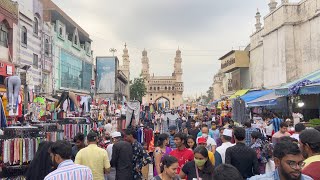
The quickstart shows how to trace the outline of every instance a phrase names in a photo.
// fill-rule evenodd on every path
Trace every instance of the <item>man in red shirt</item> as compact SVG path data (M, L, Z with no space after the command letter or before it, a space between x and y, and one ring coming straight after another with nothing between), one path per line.
M192 151L190 149L186 148L186 138L187 138L186 134L182 133L178 133L174 135L174 142L176 145L176 149L172 151L171 151L170 155L175 157L179 160L178 161L179 166L177 170L177 174L179 174L183 166L188 162L193 160L194 159L194 155Z

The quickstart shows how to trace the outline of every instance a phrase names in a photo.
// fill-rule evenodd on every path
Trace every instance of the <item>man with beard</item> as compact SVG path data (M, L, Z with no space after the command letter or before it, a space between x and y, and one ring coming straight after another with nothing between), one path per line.
M302 131L302 132L299 137L300 137L300 147L304 156L308 157L307 158L304 162L306 163L302 170L302 173L307 175L313 178L314 179L320 179L320 132L314 129L309 129Z
M268 180L312 180L312 178L301 173L302 167L303 167L305 163L303 161L304 159L302 154L297 144L296 144L292 142L287 142L281 141L275 145L273 154L274 158L275 165L277 168L275 171L267 173L263 175L259 175L251 177L250 180L261 180L259 179Z
M71 151L72 147L70 143L65 141L58 141L54 143L53 144L49 149L51 160L52 158L53 165L56 170L48 174L44 179L45 180L59 180L57 179L70 180L74 179L81 180L92 180L93 176L91 171L88 167L81 165L74 164L72 160L70 159L71 155Z

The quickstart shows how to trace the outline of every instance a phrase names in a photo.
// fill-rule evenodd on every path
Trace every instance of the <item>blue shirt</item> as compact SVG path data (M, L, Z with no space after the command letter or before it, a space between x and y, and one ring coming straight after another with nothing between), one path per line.
M247 179L250 180L280 180L280 178L277 168L275 171L271 172L261 175L257 175ZM299 180L314 180L310 177L302 174L301 177L301 179Z
M280 125L282 121L283 123L283 120L279 118L274 118L269 122L273 124L274 131L275 133L279 131L280 129Z
M80 180L93 180L93 176L91 170L87 167L82 165L74 164L72 160L66 160L62 162L61 162L56 170L48 174L44 179L45 180L71 180L75 179Z

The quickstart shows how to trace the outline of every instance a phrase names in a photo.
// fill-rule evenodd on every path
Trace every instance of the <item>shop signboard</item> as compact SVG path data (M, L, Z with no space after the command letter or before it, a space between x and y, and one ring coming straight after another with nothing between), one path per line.
M229 73L238 68L245 67L249 67L249 53L248 51L236 50L232 50L219 59L220 61L221 59L221 69L223 73Z
M111 94L115 93L116 75L118 62L116 57L97 57L96 60L97 77L96 81L97 93L100 94Z

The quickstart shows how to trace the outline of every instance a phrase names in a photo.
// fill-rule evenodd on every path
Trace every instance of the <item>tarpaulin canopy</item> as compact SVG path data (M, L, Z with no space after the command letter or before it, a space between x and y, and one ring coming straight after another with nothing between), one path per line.
M246 103L261 97L265 95L269 94L274 90L258 90L254 91L251 91L246 94L242 96L241 95L241 99L243 99Z
M278 97L276 95L274 90L272 90L272 92L261 97L251 101L247 103L247 107L252 107L269 106L273 106L277 104L277 99Z
M243 90L239 90L236 92L231 96L230 97L229 99L232 99L243 96L244 95L249 91L249 89L245 89Z
M298 86L296 87L298 94L308 94L310 90L310 93L319 92L320 92L320 86L315 84L317 84L318 84L320 79L320 70L318 70L314 72L300 78L296 80L289 83L283 85L275 90L275 94L279 96L286 96L290 94L290 89L291 89L295 90L295 86ZM313 85L314 83L315 85L315 87L313 87ZM301 92L301 91L305 91L306 92ZM303 90L306 89L308 90Z

